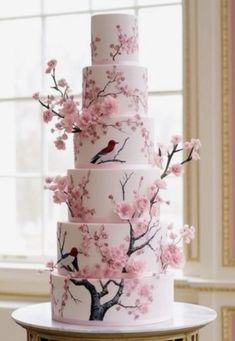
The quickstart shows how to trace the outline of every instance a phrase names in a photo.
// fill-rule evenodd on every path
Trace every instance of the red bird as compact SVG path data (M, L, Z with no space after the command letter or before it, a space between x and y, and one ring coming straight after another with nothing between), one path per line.
M111 155L113 151L114 153L115 145L119 143L114 140L110 140L107 145L106 147L101 150L94 156L93 157L90 162L94 164L95 164L98 160L103 161L107 160L113 157Z

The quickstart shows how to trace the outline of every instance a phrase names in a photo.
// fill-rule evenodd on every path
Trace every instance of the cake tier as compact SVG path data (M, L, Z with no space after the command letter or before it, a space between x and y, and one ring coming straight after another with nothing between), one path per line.
M132 15L124 14L103 14L93 16L91 20L91 46L92 64L111 64L134 63L138 62L138 29L136 17Z
M136 116L113 116L104 117L94 128L87 129L86 131L74 134L74 146L75 168L89 167L93 164L100 165L109 165L111 161L117 165L130 164L146 164L151 162L152 151L154 143L154 125L153 118ZM110 145L111 147L107 149L107 153L101 153L99 152Z
M132 113L135 114L143 114L147 113L147 69L141 66L129 65L99 65L95 66L88 66L83 69L83 83L82 104L84 108L89 108L91 104L95 102L97 99L101 99L109 95L113 96L116 99L118 108L118 113L123 115Z
M124 222L127 220L142 220L152 224L158 221L158 217L159 213L158 209L159 205L154 199L157 189L155 184L159 177L159 171L155 168L127 168L125 169L115 168L115 164L112 168L86 169L78 169L68 170L69 191L68 195L69 221L91 222L100 223Z
M58 223L57 230L57 268L59 273L65 275L70 272L75 273L81 277L83 276L97 278L103 278L111 276L120 277L123 273L133 275L151 273L160 273L162 270L160 259L162 236L159 224L140 227L128 223L116 224L90 224L69 223ZM133 228L133 234L129 233Z
M162 274L158 276L135 278L110 278L102 279L78 278L70 279L53 272L51 275L51 288L52 318L59 321L78 324L103 325L111 326L118 325L122 326L127 325L151 324L172 318L173 302L173 279L171 274Z

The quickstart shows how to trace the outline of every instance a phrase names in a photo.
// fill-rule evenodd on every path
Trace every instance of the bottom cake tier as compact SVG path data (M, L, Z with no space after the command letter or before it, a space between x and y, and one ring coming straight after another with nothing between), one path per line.
M79 278L71 278L61 275L55 271L51 273L51 295L52 317L55 320L68 323L88 325L127 326L145 324L151 324L172 318L173 302L173 278L172 274L168 273L135 278L105 278L101 279Z

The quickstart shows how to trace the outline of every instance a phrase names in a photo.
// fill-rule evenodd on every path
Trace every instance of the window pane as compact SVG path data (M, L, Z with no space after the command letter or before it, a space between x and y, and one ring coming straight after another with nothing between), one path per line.
M182 134L182 96L178 95L172 96L149 96L149 101L150 115L155 118L155 138L157 142L169 143L170 139L173 134Z
M58 61L58 77L65 77L76 94L81 93L82 77L82 67L91 64L90 49L90 15L86 14L82 15L72 15L56 17L49 17L46 21L46 56L47 60L55 57Z
M3 0L0 3L0 13L1 17L10 17L32 15L39 14L40 12L40 0L12 0L3 1Z
M0 97L8 97L31 96L34 87L37 89L41 87L41 78L40 65L41 51L40 47L41 35L41 23L40 19L34 19L9 20L0 22L1 59L0 68L0 73L2 81L0 83Z
M23 173L30 172L40 172L42 160L41 159L41 135L40 130L41 120L39 112L39 108L35 102L15 101L17 102L4 102L0 103L0 111L4 116L4 129L2 129L0 136L0 155L2 155L2 160L5 161L1 163L0 170L0 174L14 174L17 172Z
M45 164L46 172L51 173L60 173L65 175L68 168L74 168L74 163L73 156L74 158L73 145L73 138L72 134L68 134L70 135L66 141L66 150L59 150L55 147L54 142L54 141L56 137L54 134L51 134L49 129L46 129L45 136L46 141L45 142Z
M45 13L60 13L76 11L81 11L88 10L89 8L89 0L70 0L66 1L62 0L43 0L44 7L43 5L44 14Z
M178 3L182 3L182 0L137 0L137 4L140 5L144 6L149 5L165 5Z
M152 90L182 89L182 7L178 5L179 6L172 6L143 9L139 11L140 50L140 63L148 67L149 73L149 89Z
M41 204L41 192L42 184L41 179L35 178L12 178L2 177L0 180L0 185L4 195L0 197L1 215L1 223L4 228L4 233L2 233L0 241L0 254L21 255L36 255L41 253L41 221L42 217Z
M117 9L117 8L133 6L134 4L134 0L101 0L92 0L91 3L92 10L93 9L113 9L111 8Z

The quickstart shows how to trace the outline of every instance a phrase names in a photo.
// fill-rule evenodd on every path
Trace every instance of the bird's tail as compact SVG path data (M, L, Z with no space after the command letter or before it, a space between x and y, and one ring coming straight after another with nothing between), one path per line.
M100 157L100 155L96 155L91 159L90 163L91 163L95 164L98 160Z

